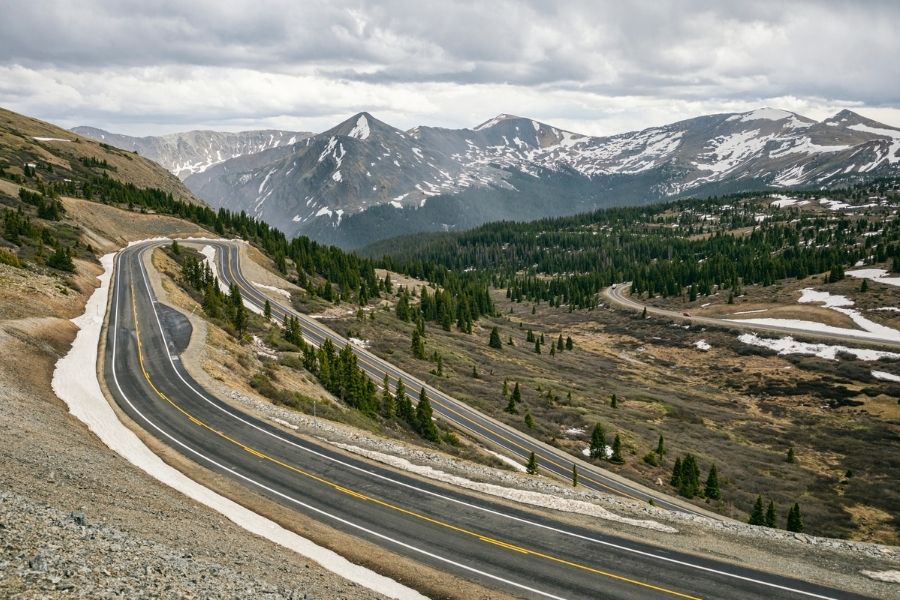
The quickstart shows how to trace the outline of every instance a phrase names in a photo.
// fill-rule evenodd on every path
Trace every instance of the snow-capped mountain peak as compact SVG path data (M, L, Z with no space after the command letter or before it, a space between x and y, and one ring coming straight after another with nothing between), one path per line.
M515 199L527 197L538 204L527 213L535 217L591 208L611 203L645 202L686 194L710 194L733 190L839 185L857 177L871 177L900 172L900 131L845 110L822 122L776 108L761 108L753 111L702 116L656 127L604 137L586 136L523 117L503 113L469 130L419 126L403 132L363 111L323 133L286 149L275 149L225 162L187 179L190 188L213 205L247 211L284 229L288 234L307 233L332 241L335 230L370 210L425 209L422 215L441 214L439 226L451 228L476 219L467 215L445 215L432 205L436 196L505 198L503 207L472 205L469 209L485 218L523 218ZM540 187L541 197L528 195Z

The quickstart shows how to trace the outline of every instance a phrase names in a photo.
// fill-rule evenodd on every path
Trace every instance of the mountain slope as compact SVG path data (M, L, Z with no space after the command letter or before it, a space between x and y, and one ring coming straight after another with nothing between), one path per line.
M404 133L363 112L305 142L223 162L184 181L193 191L215 206L248 211L293 235L302 234L350 248L386 237L416 231L467 228L493 219L529 219L609 206L652 202L670 197L801 186L836 186L868 178L900 174L900 131L844 110L821 123L783 110L765 108L745 113L708 115L658 127L606 137L593 137L562 130L534 120L502 114L472 129L455 130L420 126Z
M226 160L260 152L273 148L291 145L308 137L310 133L275 130L257 130L234 133L211 131L192 131L158 136L136 137L118 134L87 126L80 126L72 129L75 133L101 141L118 148L135 152L160 164L182 180L193 173L201 173L211 166Z
M32 166L42 181L82 180L105 174L111 178L143 188L158 188L184 201L195 203L201 203L184 185L181 181L156 163L146 158L79 135L54 125L0 108L0 168L12 174L22 174L27 166Z

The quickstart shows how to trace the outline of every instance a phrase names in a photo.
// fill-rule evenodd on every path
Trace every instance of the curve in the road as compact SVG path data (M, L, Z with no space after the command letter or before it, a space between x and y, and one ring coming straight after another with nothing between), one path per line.
M728 597L853 597L847 594L797 581L637 543L558 523L552 516L538 515L474 498L470 494L446 490L343 455L286 433L217 401L198 385L181 365L159 316L141 257L148 245L125 250L117 259L104 371L113 380L113 399L137 422L145 424L152 434L215 471L252 486L280 502L319 519L328 519L338 528L396 550L422 562L490 586L533 597L575 597L722 596L725 589Z
M327 338L339 349L348 344L357 356L359 365L377 384L381 384L386 373L394 381L402 379L412 402L417 402L420 389L424 386L431 401L435 415L473 436L477 440L495 447L525 464L532 451L543 470L564 481L570 478L573 463L578 466L580 484L588 488L644 502L652 499L655 505L666 509L719 519L724 517L610 473L564 451L550 446L482 413L468 405L431 386L388 362L355 345L314 319L266 296L244 277L240 267L240 243L213 240L210 244L216 249L217 273L226 285L237 284L245 301L252 303L257 311L261 311L265 301L269 301L274 319L281 322L286 314L300 320L305 340L319 346Z
M884 339L880 339L828 332L819 332L787 326L743 322L738 319L724 319L694 315L652 306L635 300L626 293L631 284L625 283L605 288L602 295L612 304L636 312L641 312L646 309L647 314L668 318L676 321L737 331L764 332L823 342L850 344L861 346L891 349L900 352L900 342Z

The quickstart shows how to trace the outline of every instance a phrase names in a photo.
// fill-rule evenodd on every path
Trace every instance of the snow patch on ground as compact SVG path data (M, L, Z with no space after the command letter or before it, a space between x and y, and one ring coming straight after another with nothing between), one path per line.
M883 326L879 326L892 333L883 335L879 333L826 325L818 322L801 320L769 318L752 318L750 319L727 319L732 322L755 324L765 326L777 327L821 333L844 335L866 339L896 341L900 341L900 332Z
M890 583L900 583L900 570L873 571L867 570L862 570L861 574L872 579Z
M827 344L800 342L789 336L780 338L763 338L755 334L748 333L738 336L738 340L746 344L770 349L776 351L780 355L796 354L811 355L830 360L836 360L838 354L852 354L856 359L866 361L875 361L883 358L900 359L900 354L889 352Z
M516 470L522 472L526 472L526 467L513 459L503 454L488 450L489 453Z
M874 370L870 372L872 376L877 379L887 381L896 382L900 383L900 376L887 372Z
M706 340L702 339L695 342L694 345L698 350L705 352L711 350L711 346Z
M286 290L273 286L272 286L252 281L251 282L255 287L273 292L282 296L288 299L292 298L291 297L291 293Z
M230 294L230 290L219 277L217 269L216 258L216 252L215 248L209 245L205 245L200 252L205 258L207 263L210 267L212 273L221 291L226 294Z
M607 445L604 448L604 454L607 459L611 458L613 453L611 446ZM582 455L586 457L590 458L590 449L591 448L587 447L582 450Z
M752 314L766 312L770 309L756 309L754 310L740 311L733 313L735 315Z
M79 330L68 354L57 362L52 381L53 390L67 405L72 415L84 423L106 446L154 478L197 502L218 512L242 528L312 560L329 570L368 589L396 598L424 599L421 594L388 578L353 563L332 551L321 547L199 484L165 463L140 440L136 434L122 424L101 392L96 369L99 343L109 294L114 254L107 254L100 259L105 272L99 277L101 283L88 300L83 315L72 320Z
M801 205L807 203L804 201L800 201L799 199L780 194L776 194L771 197L777 198L769 204L776 207L781 208L789 207L800 204Z
M869 279L870 280L889 285L900 287L900 276L896 277L888 277L888 271L883 269L872 268L868 269L863 269L848 271L845 274L855 278Z
M628 518L617 515L598 505L584 501L557 497L546 493L516 489L489 483L478 482L426 466L414 464L406 459L344 443L333 442L334 445L345 450L388 465L400 469L457 486L528 505L585 515L667 533L677 533L678 529L650 520Z
M46 142L50 141L61 142L70 142L71 140L69 139L53 137L44 137L34 136L33 139L37 141L42 141Z
M846 308L855 305L853 301L842 295L834 295L827 292L820 292L807 287L802 292L799 302L803 303L820 302L827 308L834 310L851 318L857 326L865 331L853 335L863 334L864 337L894 341L900 341L900 331L874 322L863 317L858 310Z
M354 337L349 338L350 343L357 347L361 348L366 349L370 347L370 341Z

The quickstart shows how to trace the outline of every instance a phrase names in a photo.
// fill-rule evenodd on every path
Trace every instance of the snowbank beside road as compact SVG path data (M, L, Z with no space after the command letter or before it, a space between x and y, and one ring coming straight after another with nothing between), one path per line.
M743 343L756 346L768 348L777 352L781 355L794 354L812 355L831 360L836 360L839 354L849 354L860 360L867 361L876 361L882 358L900 358L900 354L891 352L815 343L800 342L789 336L780 338L763 338L755 334L742 334L737 338Z
M390 597L417 600L426 598L416 591L366 568L354 564L343 557L296 534L197 483L165 463L140 440L136 434L122 424L101 392L96 365L105 309L109 298L114 254L107 254L100 260L105 272L99 277L101 284L88 301L83 315L72 321L80 329L68 354L57 362L52 381L52 389L67 405L71 413L86 425L108 447L151 476L196 501L218 512L244 529L315 561L323 567L357 584Z

